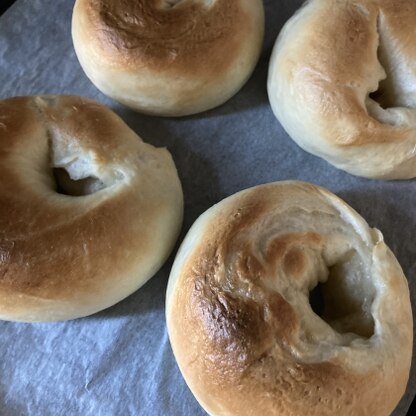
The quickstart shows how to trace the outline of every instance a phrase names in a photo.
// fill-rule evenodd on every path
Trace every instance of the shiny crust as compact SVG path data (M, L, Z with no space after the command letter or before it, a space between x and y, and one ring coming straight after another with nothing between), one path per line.
M288 21L278 37L270 63L268 85L269 97L274 113L291 137L304 149L325 159L337 167L359 176L387 179L408 179L416 176L416 31L416 3L412 0L341 0L337 1L311 0Z
M18 97L0 102L0 319L30 321L47 321L69 319L87 315L112 305L136 290L155 274L170 253L179 232L182 220L183 200L181 187L173 161L168 151L146 144L109 109L95 102L77 97ZM67 173L60 181L54 178L54 167L61 173L66 169ZM57 184L64 188L65 194L57 192Z
M408 380L412 350L412 316L407 282L399 265L378 230L370 229L363 219L345 203L325 189L301 182L279 182L249 189L228 198L211 208L196 221L183 242L175 260L168 284L166 312L169 335L179 367L195 397L210 415L221 416L274 415L278 416L389 415L403 394ZM320 282L324 284L325 304L321 317L313 312L308 300L309 291Z
M259 57L263 38L264 24L262 0L137 0L133 1L97 0L77 0L74 8L72 30L75 49L81 64L87 75L100 90L121 102L142 112L166 115L181 115L199 112L221 104L237 92L249 77Z

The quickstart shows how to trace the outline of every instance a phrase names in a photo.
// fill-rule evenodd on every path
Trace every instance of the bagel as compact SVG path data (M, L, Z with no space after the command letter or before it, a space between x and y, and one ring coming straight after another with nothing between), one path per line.
M248 79L254 69L261 51L264 29L264 12L261 0L129 0L121 2L114 0L77 0L73 11L72 28L73 43L80 63L86 74L99 90L123 104L143 113L167 116L179 116L197 113L220 105L236 93Z
M137 289L156 273L171 252L181 227L183 206L182 190L173 161L168 151L146 144L109 109L98 103L78 97L49 96L45 97L20 97L0 101L0 319L31 322L64 320L86 316L113 305Z
M382 234L368 225L353 209L327 190L305 183L288 181L255 187L233 195L208 210L195 222L182 244L174 262L167 289L166 310L168 330L174 354L185 380L202 407L212 416L244 416L265 415L278 416L389 415L403 394L408 380L412 351L412 316L407 281L396 259L383 241ZM321 297L321 303L312 300Z
M305 150L325 159L336 167L358 176L382 179L406 179L416 177L416 2L412 0L340 0L336 1L310 0L285 25L276 42L269 65L268 92L272 108L279 121L295 142Z

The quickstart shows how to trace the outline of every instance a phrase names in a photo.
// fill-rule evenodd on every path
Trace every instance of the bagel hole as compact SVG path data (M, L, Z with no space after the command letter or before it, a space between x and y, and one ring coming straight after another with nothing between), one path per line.
M69 196L85 196L93 194L107 187L99 178L92 176L87 177L76 180L72 179L70 175L65 168L52 168L53 176L55 183L55 190L57 193Z
M385 73L385 78L380 80L378 86L377 90L369 93L369 98L377 103L383 110L396 109L404 109L411 110L416 107L416 94L415 85L416 79L413 72L407 68L401 56L397 52L397 47L396 43L384 21L384 16L380 13L377 20L377 30L379 38L379 42L377 50L377 58ZM395 125L401 124L399 116L393 120L389 120L379 115L370 108L369 111L373 117L384 123Z
M310 291L309 296L309 302L313 311L319 316L321 317L324 310L324 299L322 291L322 283L319 283Z
M377 30L379 41L377 49L377 59L384 70L386 75L385 78L380 80L378 85L378 89L370 93L369 97L380 105L381 108L385 109L396 106L393 87L394 83L392 79L391 68L393 63L389 57L389 54L386 48L385 40L383 34L386 29L384 26L383 17L380 13L377 18Z
M381 108L386 109L390 106L387 103L387 101L385 91L384 92L380 82L379 87L379 88L375 91L369 94L369 96L371 99L379 104Z
M371 311L372 304L375 297L375 289L373 285L369 280L364 271L360 272L351 272L352 268L357 259L350 259L350 260L336 264L328 268L328 277L326 281L320 282L310 290L309 297L309 302L313 311L317 315L327 323L336 331L341 334L352 333L359 337L368 339L373 335L375 326L373 317Z

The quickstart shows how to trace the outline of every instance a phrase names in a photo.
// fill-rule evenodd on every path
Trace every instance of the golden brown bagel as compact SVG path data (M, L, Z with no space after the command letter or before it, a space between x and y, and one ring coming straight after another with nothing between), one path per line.
M388 179L405 179L416 177L416 2L412 0L310 0L286 23L277 40L270 63L268 85L269 97L274 113L291 137L304 149L325 159L337 167L353 174L366 177Z
M353 209L327 190L302 182L277 182L243 191L224 200L207 211L195 222L181 246L174 263L168 285L166 314L170 339L177 362L190 388L199 402L211 416L278 416L389 415L403 394L408 380L412 350L412 316L407 282L397 261L384 242L380 231L371 228ZM319 317L311 308L309 294L319 283L324 305Z
M181 187L173 161L167 150L155 148L143 142L122 120L106 107L95 102L77 97L48 96L14 98L0 102L0 319L24 321L49 321L70 319L88 315L112 305L132 293L156 273L169 254L176 240L182 221L183 200Z
M81 65L89 78L101 91L120 102L132 108L145 113L170 116L179 116L200 112L222 104L239 90L253 71L261 50L264 28L264 12L261 0L77 0L73 11L72 30L74 46Z

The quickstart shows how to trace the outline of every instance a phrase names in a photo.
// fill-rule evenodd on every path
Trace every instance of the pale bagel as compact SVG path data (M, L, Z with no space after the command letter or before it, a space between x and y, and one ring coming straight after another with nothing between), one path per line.
M78 97L49 96L45 97L22 97L0 101L0 319L24 321L49 321L71 319L91 314L114 304L135 291L156 273L172 250L181 227L183 206L182 190L172 158L167 150L155 148L145 143L112 111L98 103Z
M72 33L75 50L81 65L90 80L104 93L127 106L144 113L168 116L179 116L197 113L217 106L225 102L239 90L251 74L260 55L264 29L264 12L261 0L129 0L125 1L107 0L77 0L73 12Z
M405 391L410 369L412 349L412 316L407 281L396 259L384 242L380 231L371 228L351 207L325 189L301 182L278 182L246 190L227 198L204 213L194 224L184 240L175 260L168 284L166 310L168 329L173 350L183 376L198 401L211 416L278 416L389 415ZM314 313L309 300L310 292L319 284L323 300L322 310Z
M274 113L288 133L302 148L325 159L337 167L358 176L386 179L405 179L416 177L416 2L412 0L310 0L286 23L278 38L270 61L268 85L269 97Z

